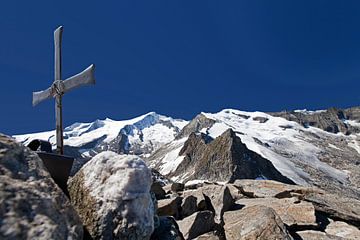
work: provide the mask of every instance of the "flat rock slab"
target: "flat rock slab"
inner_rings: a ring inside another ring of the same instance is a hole
[[[217,236],[212,232],[208,233],[198,236],[200,237],[195,238],[195,240],[220,240],[220,237]]]
[[[0,134],[0,239],[82,239],[83,235],[83,228],[79,217],[71,205],[68,199],[51,178],[42,161],[36,154],[13,140],[13,139],[4,135]]]
[[[281,219],[272,208],[270,208],[263,206],[259,205],[244,208],[240,210],[232,211],[225,212],[224,217],[225,224],[224,228],[227,240],[240,240],[244,239],[249,240],[281,240],[285,239],[288,240],[292,239],[292,238],[287,231],[284,224]]]
[[[304,195],[303,199],[312,203],[317,211],[326,213],[331,217],[336,219],[340,219],[353,225],[360,227],[360,201],[352,198],[348,198],[333,194],[323,193],[322,194],[318,193],[308,193]]]
[[[236,180],[233,184],[233,186],[237,187],[242,193],[248,197],[255,198],[266,198],[271,197],[280,198],[291,197],[297,194],[302,195],[308,192],[322,192],[320,189],[316,188],[299,186],[295,185],[286,184],[271,180]]]
[[[343,238],[327,234],[323,232],[310,230],[305,230],[307,231],[302,231],[296,232],[297,235],[301,237],[302,240],[346,240]]]
[[[203,211],[197,212],[190,216],[182,220],[177,222],[182,233],[185,239],[193,239],[205,233],[212,231],[215,226],[214,217],[214,216],[213,212],[205,210],[206,211]]]
[[[282,199],[272,198],[258,198],[256,199],[242,199],[237,201],[236,203],[248,207],[258,205],[266,206],[271,208],[275,210],[275,212],[279,215],[283,222],[289,226],[296,225],[316,226],[315,208],[310,202],[300,201],[296,198],[286,198]]]
[[[326,227],[325,232],[328,234],[344,238],[353,240],[360,239],[360,231],[359,229],[344,222],[338,221],[333,221]]]

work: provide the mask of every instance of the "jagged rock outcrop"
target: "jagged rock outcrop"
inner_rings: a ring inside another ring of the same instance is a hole
[[[290,121],[294,121],[306,127],[316,127],[328,132],[335,133],[341,132],[347,135],[360,132],[360,128],[356,127],[350,125],[345,123],[344,120],[360,120],[360,108],[355,107],[353,108],[346,109],[330,108],[326,110],[310,112],[304,111],[287,111],[270,113],[271,115],[281,117],[286,119]]]
[[[0,235],[0,239],[82,239],[83,235],[83,228],[79,217],[65,195],[54,182],[47,171],[43,163],[37,154],[24,147],[9,137],[0,134]]]
[[[177,220],[181,231],[185,236],[190,225],[185,230],[181,224],[186,220],[193,219],[197,213],[208,211],[212,213],[214,224],[212,229],[205,229],[198,239],[237,239],[346,239],[350,239],[357,235],[359,231],[358,221],[359,201],[328,193],[318,188],[286,184],[270,180],[238,180],[231,184],[220,185],[215,183],[205,183],[196,189],[186,189],[180,193],[182,200],[180,219]],[[186,212],[192,213],[191,215],[183,214]],[[238,201],[233,202],[236,196]]]
[[[254,179],[259,177],[276,180],[289,183],[293,182],[279,173],[271,162],[246,147],[232,129],[227,129],[223,134],[209,143],[201,134],[192,133],[179,153],[180,156],[184,156],[184,160],[179,165],[176,170],[169,175],[178,175],[179,173],[192,172],[193,174],[187,178],[185,177],[186,180],[199,179],[204,179],[212,181],[228,181],[232,182],[238,179]]]
[[[288,240],[292,239],[280,217],[276,213],[273,209],[263,206],[251,206],[253,207],[248,207],[241,210],[225,212],[224,217],[225,224],[224,227],[227,240],[237,240],[241,239],[254,240],[280,240],[284,239]]]
[[[69,184],[69,190],[72,203],[79,214],[84,224],[92,237],[96,239],[149,239],[154,229],[154,220],[153,222],[155,208],[150,193],[150,187],[152,182],[151,171],[147,167],[143,160],[136,156],[130,155],[121,155],[111,152],[102,152],[96,156],[82,167],[82,168],[72,179]]]
[[[215,123],[216,122],[212,119],[207,118],[205,115],[201,114],[199,114],[184,127],[176,137],[176,139],[180,139],[186,137],[188,137],[191,133],[198,132],[202,129],[204,128],[208,128],[214,125]]]

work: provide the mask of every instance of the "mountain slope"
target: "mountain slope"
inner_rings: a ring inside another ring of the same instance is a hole
[[[117,121],[109,119],[99,120],[89,123],[76,123],[64,129],[64,137],[65,153],[67,152],[74,156],[85,158],[93,156],[101,151],[110,150],[118,153],[131,154],[146,156],[158,149],[162,145],[171,141],[180,131],[187,122],[183,120],[174,119],[151,112],[133,119],[121,121]],[[40,139],[49,141],[54,147],[56,143],[55,130],[45,132],[12,136],[17,140],[26,145],[34,139]]]
[[[331,131],[324,130],[307,124],[303,124],[280,117],[261,112],[247,112],[230,109],[226,109],[215,114],[207,113],[201,113],[184,128],[174,141],[162,147],[149,157],[150,164],[164,174],[178,180],[187,181],[199,176],[198,171],[193,172],[183,167],[184,163],[190,157],[184,149],[191,132],[201,133],[204,137],[214,141],[229,129],[233,130],[247,149],[243,149],[241,153],[244,154],[249,150],[270,161],[273,166],[285,177],[298,184],[317,186],[337,192],[341,192],[356,198],[360,198],[359,187],[360,172],[359,159],[359,137],[357,131],[353,130],[344,134],[339,131],[335,134]],[[345,128],[355,127],[357,123],[356,119],[339,118],[337,114],[328,113],[332,116],[325,120],[330,124],[335,121],[332,117],[336,117]],[[204,164],[196,168],[204,171],[216,171],[206,161]],[[329,116],[322,112],[304,112],[300,114],[322,114],[325,116],[316,117],[319,121]],[[203,161],[201,157],[193,157],[191,161]],[[244,174],[238,178],[249,178]],[[249,161],[256,161],[253,156]],[[230,176],[227,180],[231,180]]]

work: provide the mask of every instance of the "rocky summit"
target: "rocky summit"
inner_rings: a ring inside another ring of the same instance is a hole
[[[83,227],[80,219],[69,200],[53,181],[42,162],[36,153],[32,152],[9,137],[0,134],[0,239],[82,239],[83,235]]]
[[[225,109],[216,113],[201,113],[189,121],[172,119],[152,112],[127,121],[100,120],[90,123],[75,123],[65,129],[65,152],[76,159],[68,185],[71,201],[56,186],[36,153],[23,146],[35,139],[48,140],[54,145],[54,131],[14,136],[22,145],[5,136],[0,136],[0,201],[0,239],[21,239],[161,239],[170,240],[195,239],[360,239],[360,107],[346,109],[333,108],[316,111],[300,110],[265,113]]]

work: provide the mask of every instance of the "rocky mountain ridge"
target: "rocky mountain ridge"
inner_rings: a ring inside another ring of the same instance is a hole
[[[160,148],[148,158],[150,165],[175,181],[185,182],[190,180],[205,181],[210,179],[220,181],[233,181],[232,173],[238,172],[234,166],[244,169],[242,174],[235,174],[237,179],[247,178],[280,180],[274,176],[269,177],[269,170],[274,169],[279,173],[278,177],[288,179],[294,183],[306,186],[317,186],[324,189],[351,197],[360,198],[359,186],[360,172],[359,160],[360,156],[359,139],[359,108],[354,108],[342,110],[332,108],[328,110],[318,111],[300,111],[273,113],[253,112],[247,112],[231,109],[226,109],[214,114],[201,113],[186,125],[173,141]],[[236,157],[237,165],[229,164],[228,157],[233,155],[233,149],[240,149]],[[230,129],[241,141],[236,141],[229,136],[225,142],[223,135]],[[259,156],[271,164],[259,172]],[[252,161],[254,165],[250,168],[244,167],[243,162],[251,165]]]
[[[182,120],[176,120],[153,113],[147,114],[134,119],[125,121],[101,120],[86,124],[76,123],[65,129],[65,138],[66,150],[68,154],[77,157],[78,161],[74,168],[73,175],[87,161],[94,155],[100,152],[108,150],[123,154],[135,154],[146,158],[150,165],[162,174],[175,181],[204,181],[208,180],[225,182],[243,178],[264,179],[270,179],[307,186],[316,186],[351,197],[360,198],[359,188],[360,180],[360,107],[345,109],[339,109],[331,108],[327,110],[313,111],[299,110],[273,113],[255,112],[247,112],[231,109],[226,109],[214,114],[202,113],[189,122]],[[35,138],[49,139],[54,145],[53,132],[21,135],[14,137],[25,144]]]

